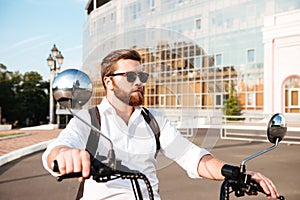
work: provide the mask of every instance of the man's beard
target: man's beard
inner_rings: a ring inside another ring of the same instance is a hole
[[[138,106],[143,104],[144,98],[144,93],[142,89],[140,92],[136,92],[133,94],[129,94],[120,89],[115,83],[114,86],[114,92],[116,97],[124,103],[130,106]]]

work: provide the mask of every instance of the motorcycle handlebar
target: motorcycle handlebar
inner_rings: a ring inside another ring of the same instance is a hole
[[[150,200],[154,200],[154,197],[152,188],[150,182],[146,176],[138,171],[129,169],[129,168],[123,165],[121,165],[121,161],[117,161],[117,169],[113,169],[106,164],[94,158],[94,159],[91,160],[91,167],[90,176],[97,182],[105,182],[119,178],[126,179],[130,179],[133,187],[133,190],[137,199],[143,199],[139,184],[137,180],[141,179],[144,181],[148,191],[149,197]],[[74,173],[64,174],[57,177],[57,181],[62,181],[63,179],[74,178],[82,177],[82,172],[72,172]],[[58,163],[55,159],[53,162],[53,171],[55,172],[59,172],[59,168]],[[138,198],[137,197],[138,194]]]
[[[220,196],[220,200],[225,200],[229,199],[230,187],[232,190],[232,192],[234,192],[236,197],[240,197],[245,195],[246,194],[251,195],[255,195],[259,192],[260,192],[268,196],[271,196],[267,194],[266,194],[260,185],[256,182],[252,180],[251,179],[251,175],[241,172],[240,167],[228,165],[224,165],[221,170],[222,175],[226,178],[225,179],[221,187]],[[276,199],[285,200],[284,196],[280,196]]]

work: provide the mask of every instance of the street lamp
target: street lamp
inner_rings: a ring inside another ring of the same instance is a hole
[[[61,53],[57,48],[55,44],[54,43],[52,50],[51,48],[51,53],[47,59],[48,66],[50,67],[50,97],[49,116],[49,124],[54,124],[55,120],[54,109],[54,102],[52,88],[52,84],[53,80],[56,75],[60,70],[64,58]]]

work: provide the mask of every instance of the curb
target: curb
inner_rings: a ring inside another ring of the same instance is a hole
[[[0,167],[7,163],[22,157],[28,155],[42,150],[45,149],[52,140],[48,140],[50,141],[47,141],[36,144],[26,147],[13,151],[4,155],[0,156]]]
[[[0,141],[4,140],[18,138],[19,137],[28,136],[32,134],[30,133],[21,133],[23,134],[13,135],[15,136],[10,136],[0,137]]]

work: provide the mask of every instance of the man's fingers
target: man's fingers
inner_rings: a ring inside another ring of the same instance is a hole
[[[90,171],[90,157],[88,152],[84,150],[74,149],[67,149],[63,151],[56,157],[58,163],[60,174],[69,174],[75,172],[82,172],[82,176],[85,178],[89,177]]]
[[[87,151],[83,151],[81,152],[82,166],[82,176],[85,178],[89,177],[90,173],[90,156],[88,152]]]
[[[257,182],[258,182],[266,194],[270,195],[272,198],[276,199],[279,195],[275,186],[272,181],[263,175],[259,173],[252,173],[252,178]]]
[[[73,166],[73,171],[71,172],[81,172],[82,170],[82,160],[80,154],[80,152],[73,152],[72,158],[73,160],[73,164],[74,168]]]
[[[264,191],[268,190],[271,197],[275,199],[279,196],[277,192],[277,190],[275,186],[272,182],[272,181],[265,177],[263,180],[263,182],[266,186],[266,190]]]
[[[57,162],[60,175],[61,174],[66,174],[66,164],[65,159],[62,158],[58,156],[57,158]]]

